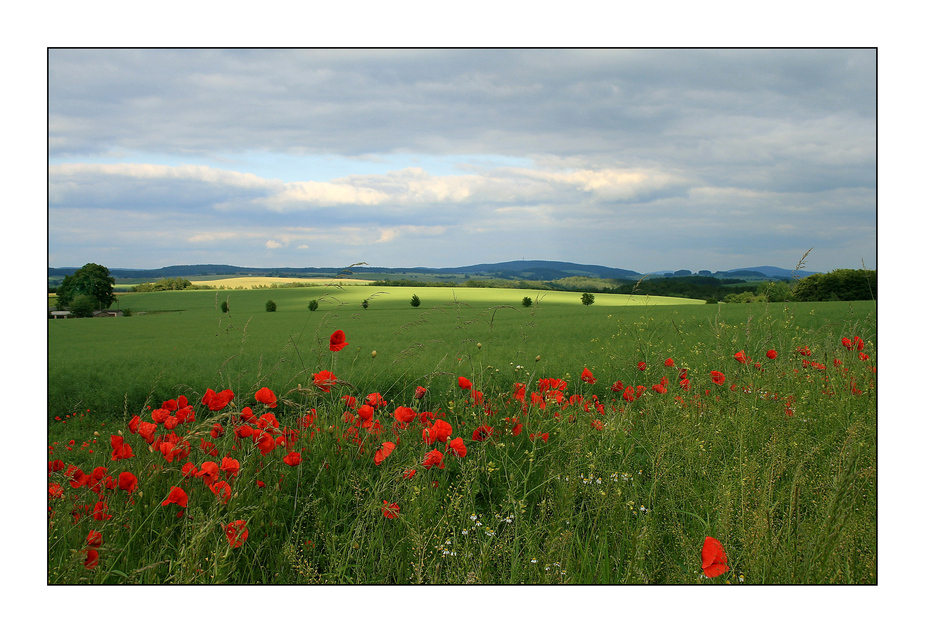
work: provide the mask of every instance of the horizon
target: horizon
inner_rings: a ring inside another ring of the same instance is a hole
[[[813,270],[876,267],[876,115],[877,49],[434,49],[430,50],[368,49],[48,49],[48,263],[52,268],[83,260],[118,262],[110,268],[157,269],[178,261],[223,261],[236,266],[295,268],[325,266],[330,261],[363,262],[382,268],[450,268],[517,258],[628,263],[637,271],[686,269],[731,270],[769,261],[785,269],[813,249],[805,265]]]

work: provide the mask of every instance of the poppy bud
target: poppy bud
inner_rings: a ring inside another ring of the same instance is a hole
[[[376,350],[373,350],[371,353],[371,357],[374,358],[378,355],[377,354]]]

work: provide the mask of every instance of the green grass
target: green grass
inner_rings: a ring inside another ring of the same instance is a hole
[[[49,321],[49,457],[89,471],[99,466],[138,474],[140,495],[104,491],[113,519],[97,520],[84,510],[99,498],[87,488],[72,489],[62,469],[48,478],[64,487],[65,498],[50,500],[48,578],[50,583],[582,583],[876,583],[876,307],[874,303],[609,305],[581,306],[577,295],[548,293],[530,309],[519,306],[524,290],[470,289],[454,289],[389,287],[380,295],[371,288],[152,293],[119,299],[142,317]],[[170,462],[126,428],[134,414],[148,420],[163,401],[183,394],[196,406],[195,420],[174,430],[190,447],[189,457]],[[232,417],[244,407],[273,412],[281,425],[301,431],[294,443],[262,455],[251,440],[234,440]],[[443,443],[423,444],[421,421],[393,429],[395,407],[434,412],[466,443],[466,457],[451,456]],[[185,479],[180,468],[231,455],[242,463],[225,506],[200,479]],[[343,394],[362,398],[377,391],[389,402],[375,413],[383,430],[363,428],[344,418]],[[733,571],[713,580],[700,576],[700,548],[706,535],[722,541]],[[526,407],[513,396],[515,383],[525,384],[526,403],[545,377],[568,382],[563,403]],[[199,402],[206,388],[234,390],[230,409],[211,413]],[[82,565],[89,528],[104,533],[99,565],[90,571]],[[221,526],[245,519],[251,536],[241,549],[230,549]],[[190,504],[183,517],[161,503],[175,484],[189,491]],[[111,461],[108,436],[121,431],[136,455],[126,461]],[[312,386],[312,375],[325,368],[347,382],[324,394]],[[647,387],[641,398],[629,403],[609,387],[616,381]],[[446,469],[424,469],[424,455],[436,446],[446,454]],[[265,409],[253,397],[265,385],[281,399],[277,409]],[[868,361],[842,347],[841,337],[862,336]],[[327,350],[328,335],[343,329],[350,344],[337,354]],[[485,397],[480,406],[456,382],[465,375]],[[471,435],[481,423],[493,426],[498,435],[483,443]],[[379,467],[372,457],[385,440],[398,444]],[[398,519],[382,517],[383,499],[400,505]],[[302,452],[296,468],[281,461],[290,449]],[[680,368],[688,369],[690,391],[678,385]],[[317,413],[313,427],[298,426],[310,409]],[[201,441],[214,442],[218,458],[204,454]],[[740,349],[755,360],[745,365],[732,358]],[[227,432],[216,439],[208,433],[218,421]],[[579,379],[584,367],[595,374],[594,385]],[[726,375],[723,386],[711,382],[714,369]],[[307,302],[320,296],[321,309],[309,313]],[[429,388],[423,401],[413,397],[417,385]],[[267,314],[263,305],[272,297],[279,311]],[[421,296],[421,308],[409,306],[411,293]],[[232,311],[223,315],[217,305],[227,298]],[[665,375],[667,394],[653,390]],[[773,361],[763,355],[771,347],[781,354]],[[371,296],[368,311],[358,304]]]

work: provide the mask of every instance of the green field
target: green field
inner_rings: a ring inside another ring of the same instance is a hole
[[[330,287],[226,291],[182,291],[120,295],[118,303],[134,317],[48,321],[48,459],[62,459],[66,470],[49,473],[69,494],[49,500],[49,583],[579,583],[876,583],[876,303],[706,304],[697,301],[598,294],[592,306],[582,306],[577,293],[465,288]],[[214,424],[239,430],[243,406],[270,412],[254,395],[266,386],[281,400],[272,410],[282,428],[300,429],[285,445],[266,453],[229,432],[210,437]],[[127,427],[134,415],[149,421],[164,402],[184,395],[195,409],[195,423],[178,426],[168,446],[189,446],[184,458],[167,461],[166,434],[148,445]],[[85,489],[66,474],[77,468],[136,472],[145,497]],[[235,496],[222,502],[215,490],[180,471],[224,456],[240,459],[241,472],[227,478]],[[395,427],[399,406],[444,419],[468,450],[458,456],[444,443],[421,443],[434,417]],[[715,579],[701,574],[700,548],[707,536],[719,538],[729,556],[730,571]],[[376,392],[388,403],[375,411],[375,426],[361,426],[340,396],[363,398]],[[231,389],[236,397],[226,408],[212,413],[200,402],[207,389]],[[245,519],[252,539],[239,549],[224,537],[223,525]],[[134,458],[112,462],[108,437],[119,432],[134,449]],[[98,566],[86,567],[88,529],[104,533]],[[189,491],[188,513],[161,505],[173,485]],[[343,381],[327,394],[314,386],[313,376],[326,369]],[[446,452],[446,469],[426,469],[421,463],[435,446]],[[339,352],[329,351],[329,336],[342,329],[349,344]],[[372,458],[386,439],[397,444],[381,465]],[[568,385],[552,400],[544,379],[561,379]],[[863,339],[864,353],[844,347],[842,337]],[[88,510],[98,497],[114,518]],[[475,440],[480,424],[496,430],[490,439]],[[288,450],[300,453],[297,466],[282,462]],[[383,499],[401,508],[386,517]],[[460,375],[473,382],[471,390],[460,389]],[[206,455],[207,441],[214,442],[217,458]],[[515,397],[518,383],[527,397],[522,405]],[[264,310],[269,298],[278,304],[276,313]],[[422,401],[415,398],[416,386],[428,389]],[[298,422],[314,410],[310,427]],[[639,397],[627,400],[625,385]]]

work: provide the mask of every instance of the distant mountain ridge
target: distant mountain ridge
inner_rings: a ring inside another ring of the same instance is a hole
[[[473,274],[504,278],[515,278],[547,281],[565,277],[582,276],[609,279],[637,280],[645,276],[654,277],[672,275],[667,271],[643,274],[632,270],[605,266],[546,260],[515,260],[506,262],[478,264],[460,267],[438,268],[419,267],[409,268],[392,268],[365,266],[349,269],[351,274],[374,273],[385,273]],[[110,272],[115,279],[160,278],[186,277],[206,275],[253,276],[279,276],[284,277],[337,275],[348,269],[341,267],[322,268],[318,267],[293,268],[289,267],[246,267],[218,264],[196,264],[192,265],[176,265],[153,269],[110,268]],[[795,271],[772,266],[757,266],[712,272],[712,276],[724,278],[739,277],[782,279],[790,279],[795,276],[804,277],[815,273],[806,270]],[[75,273],[78,267],[48,267],[48,277],[61,277]]]

